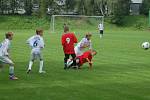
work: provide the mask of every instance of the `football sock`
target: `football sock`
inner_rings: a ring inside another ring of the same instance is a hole
[[[100,33],[100,38],[102,38],[102,35]]]
[[[9,69],[9,73],[10,77],[14,75],[14,66],[10,66]]]
[[[31,61],[29,62],[29,66],[28,70],[31,70],[32,69],[33,61]]]
[[[43,71],[43,61],[40,61],[40,65],[39,72]]]

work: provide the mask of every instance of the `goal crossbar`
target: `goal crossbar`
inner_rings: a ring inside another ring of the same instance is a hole
[[[80,17],[85,18],[102,18],[102,24],[104,21],[104,16],[93,16],[79,15],[52,15],[51,20],[52,25],[50,25],[52,29],[53,33],[55,30],[55,17],[75,17],[82,18]]]

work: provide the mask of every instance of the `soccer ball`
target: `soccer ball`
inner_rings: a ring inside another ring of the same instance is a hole
[[[145,42],[143,43],[142,44],[142,48],[146,50],[150,48],[150,43],[149,42]]]

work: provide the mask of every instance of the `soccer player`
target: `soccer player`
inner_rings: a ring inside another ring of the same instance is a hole
[[[91,33],[87,33],[83,39],[82,37],[82,40],[77,44],[75,48],[75,52],[76,56],[79,56],[83,54],[84,50],[84,49],[89,48],[91,51],[92,49],[92,44],[91,40],[92,34]]]
[[[102,22],[100,22],[98,26],[98,27],[100,34],[100,38],[104,37],[103,36],[103,34],[104,26]]]
[[[12,80],[17,80],[18,79],[14,74],[14,64],[12,60],[10,59],[9,50],[11,42],[11,41],[13,38],[13,32],[9,32],[5,34],[6,39],[0,44],[0,65],[2,69],[3,65],[4,64],[8,64],[9,66],[9,78]]]
[[[85,52],[80,56],[77,56],[76,59],[76,63],[79,69],[81,69],[81,67],[84,63],[88,62],[89,64],[89,69],[92,69],[92,63],[93,65],[92,58],[98,53],[94,50],[90,50]],[[72,61],[70,60],[68,60],[67,64],[69,65],[67,66],[72,66]],[[70,62],[70,63],[69,64],[69,62]]]
[[[69,27],[66,26],[64,29],[64,34],[62,36],[61,41],[63,48],[65,56],[64,59],[64,69],[67,69],[67,59],[68,61],[70,54],[72,56],[73,60],[73,66],[76,66],[75,56],[76,57],[74,49],[74,44],[77,43],[77,39],[75,35],[73,34],[75,33],[69,32]]]
[[[39,59],[40,61],[39,73],[45,73],[45,71],[43,71],[43,59],[41,50],[43,49],[45,45],[44,46],[44,41],[42,35],[43,37],[43,30],[39,29],[36,30],[36,35],[35,35],[31,37],[27,40],[27,45],[28,43],[30,47],[31,45],[32,50],[31,51],[31,56],[28,68],[27,73],[29,74],[31,71],[33,63],[36,59]]]

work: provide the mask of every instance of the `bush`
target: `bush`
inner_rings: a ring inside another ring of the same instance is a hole
[[[142,6],[140,10],[140,13],[145,15],[148,16],[150,7],[150,0],[144,0]]]
[[[135,24],[135,28],[141,30],[145,27],[144,26],[143,27],[144,23],[140,21]]]
[[[114,13],[114,14],[111,20],[111,23],[114,24],[118,25],[118,26],[122,25],[121,26],[124,24],[124,20],[125,16],[129,15],[129,8],[130,2],[129,4],[130,0],[117,0],[119,1],[115,4]]]

